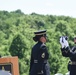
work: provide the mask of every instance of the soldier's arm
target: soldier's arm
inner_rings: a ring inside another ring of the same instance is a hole
[[[74,58],[75,57],[76,59],[76,52],[69,52],[68,55],[69,53],[69,57],[73,57]]]
[[[46,46],[42,44],[40,48],[39,55],[38,55],[39,67],[38,69],[41,74],[43,70],[44,59],[45,60],[47,60],[49,56],[47,50],[46,51]]]
[[[42,51],[41,56],[44,60],[49,58],[49,53],[48,55],[47,47],[43,44],[41,47],[41,53]]]
[[[61,48],[62,55],[65,57],[69,57],[70,47],[65,47],[67,48],[63,47],[65,48]]]
[[[30,63],[30,67],[29,71],[30,73],[33,63],[34,63],[33,60],[32,51],[31,54]]]
[[[72,52],[70,48],[68,47],[66,48],[61,48],[62,54],[63,56],[68,57],[76,57],[76,52]]]

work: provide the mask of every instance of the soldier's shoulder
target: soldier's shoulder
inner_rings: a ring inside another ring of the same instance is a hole
[[[43,42],[43,45],[42,43],[40,47],[41,49],[46,48],[46,46]]]

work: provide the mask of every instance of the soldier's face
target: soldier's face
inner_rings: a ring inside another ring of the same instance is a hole
[[[74,39],[74,43],[76,44],[76,39]]]
[[[40,41],[44,43],[46,42],[46,38],[44,36],[40,38]]]

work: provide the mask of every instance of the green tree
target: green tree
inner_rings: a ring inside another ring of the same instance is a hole
[[[18,35],[18,36],[14,38],[10,47],[9,50],[12,56],[18,56],[20,59],[24,57],[25,49],[26,48],[24,42],[22,40],[20,35]]]

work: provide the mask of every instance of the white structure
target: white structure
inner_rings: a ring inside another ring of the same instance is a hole
[[[58,74],[54,74],[57,75],[64,75],[60,73],[56,73]]]
[[[64,75],[70,75],[70,72],[68,72]]]
[[[12,74],[6,71],[2,70],[0,70],[0,75],[12,75]]]

